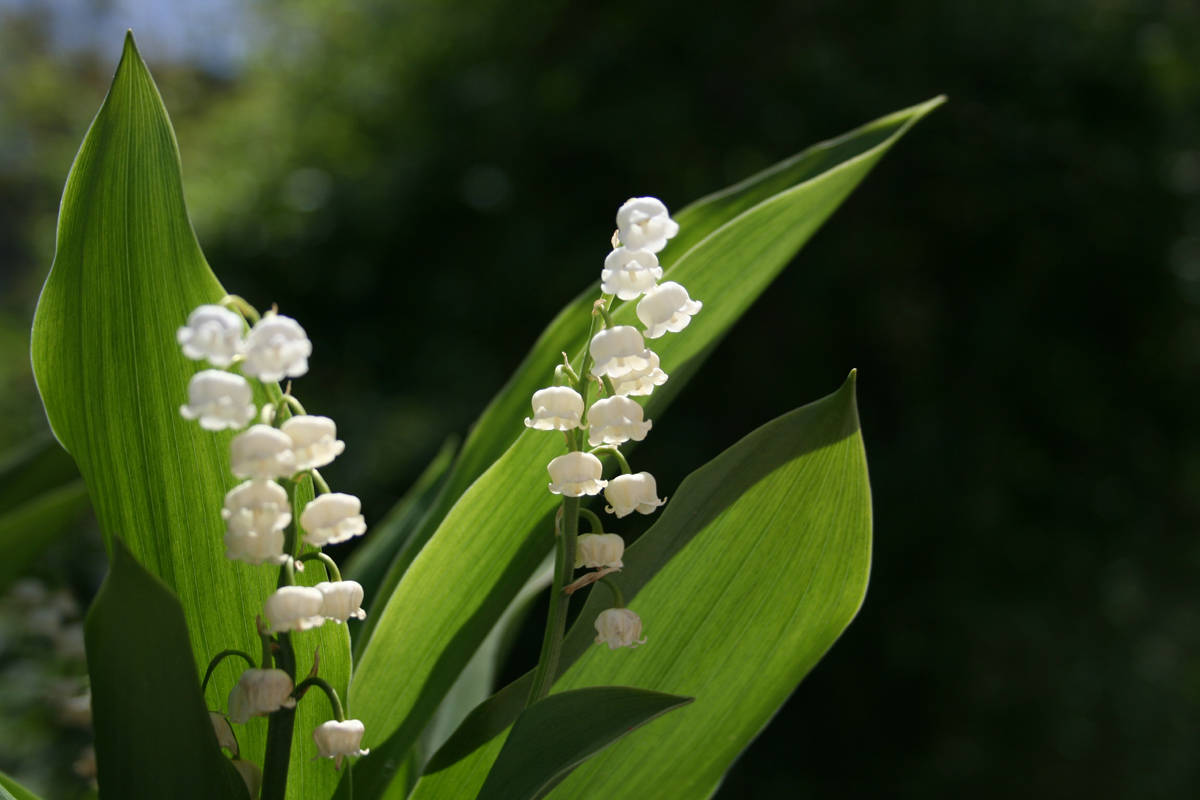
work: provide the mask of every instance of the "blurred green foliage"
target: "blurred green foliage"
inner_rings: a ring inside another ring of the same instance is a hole
[[[758,424],[832,390],[851,366],[859,368],[861,413],[874,482],[877,527],[874,580],[860,618],[730,775],[721,797],[1194,797],[1200,790],[1200,599],[1197,592],[1200,440],[1195,411],[1200,361],[1200,7],[1190,0],[924,0],[842,3],[820,0],[516,2],[262,0],[229,25],[254,31],[247,57],[226,70],[149,57],[179,136],[192,215],[214,270],[229,289],[299,318],[314,339],[313,371],[296,385],[308,408],[336,417],[349,453],[328,471],[332,483],[360,494],[377,521],[450,433],[464,430],[554,312],[600,269],[617,205],[630,195],[657,194],[673,208],[882,113],[945,91],[952,102],[895,151],[715,353],[705,373],[638,452],[638,466],[655,472],[664,491]],[[27,361],[29,318],[52,255],[55,212],[67,169],[117,60],[119,32],[103,52],[55,47],[50,15],[23,4],[0,23],[0,425],[0,450],[44,428]]]

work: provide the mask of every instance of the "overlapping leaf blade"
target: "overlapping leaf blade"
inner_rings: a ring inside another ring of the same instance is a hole
[[[0,800],[41,800],[37,795],[22,786],[11,778],[0,772]]]

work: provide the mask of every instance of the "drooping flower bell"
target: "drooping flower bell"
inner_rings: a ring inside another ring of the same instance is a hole
[[[292,679],[286,672],[280,669],[252,669],[244,671],[230,693],[228,700],[229,717],[234,723],[245,724],[252,716],[265,716],[282,708],[294,708],[297,701],[291,696],[294,686]]]
[[[333,420],[325,416],[307,415],[299,415],[289,418],[281,424],[280,430],[292,439],[293,444],[292,449],[295,455],[295,470],[299,472],[328,465],[345,450],[345,443],[337,439],[336,425]]]
[[[584,411],[584,402],[582,396],[572,388],[565,386],[558,386],[537,390],[532,397],[533,418],[525,418],[525,426],[539,430],[555,430],[564,431],[581,427],[581,418]]]
[[[679,225],[670,218],[667,207],[658,198],[648,197],[628,199],[619,209],[616,217],[619,238],[626,247],[633,250],[643,250],[658,254],[666,245],[668,240],[674,237],[679,231]]]
[[[264,615],[270,623],[269,632],[273,634],[283,631],[302,631],[321,626],[326,621],[322,611],[324,600],[323,594],[315,588],[299,586],[285,586],[278,588],[264,603]]]
[[[253,419],[257,411],[250,386],[243,376],[218,370],[204,370],[193,375],[188,384],[189,404],[180,407],[181,416],[189,420],[198,420],[203,429],[213,431],[244,428]]]
[[[206,359],[215,367],[228,367],[238,355],[242,353],[243,345],[242,341],[243,321],[239,315],[228,309],[218,305],[201,305],[190,314],[186,325],[177,329],[176,337],[185,356],[194,360]]]
[[[330,720],[316,727],[313,732],[313,739],[318,748],[318,756],[313,758],[335,758],[335,769],[339,770],[343,759],[350,756],[356,757],[367,755],[370,749],[359,749],[366,728],[361,721],[354,719],[341,722]]]
[[[616,533],[590,534],[578,536],[575,563],[576,568],[585,567],[596,568],[619,569],[623,567],[622,559],[625,546],[623,538]]]
[[[342,580],[334,582],[319,582],[314,588],[321,592],[323,597],[322,615],[341,624],[351,618],[365,619],[367,613],[360,607],[364,596],[363,587],[358,582],[351,580]]]
[[[636,401],[624,396],[617,395],[596,401],[589,411],[589,444],[594,447],[604,444],[619,444],[629,440],[642,441],[652,427],[652,421],[643,420],[644,412],[642,408]]]
[[[638,317],[646,327],[645,336],[651,339],[659,338],[667,332],[680,332],[689,325],[692,316],[700,312],[703,303],[691,300],[685,288],[676,282],[668,281],[647,293],[638,304],[636,311]]]
[[[229,722],[224,715],[217,712],[209,712],[211,722],[218,741],[219,746],[230,751],[233,756],[237,756],[239,752],[238,744]]]
[[[293,442],[288,435],[270,425],[256,424],[244,432],[235,436],[231,442],[231,471],[239,477],[263,480],[280,477],[290,477],[295,471],[295,455],[292,449]]]
[[[312,351],[311,343],[302,327],[292,318],[277,314],[267,314],[254,325],[245,342],[245,360],[242,370],[264,382],[278,381],[286,377],[300,377],[308,371],[307,360]]]
[[[222,515],[226,521],[227,529],[224,539],[227,549],[226,557],[255,565],[266,563],[283,564],[289,557],[283,553],[284,541],[284,529],[291,522],[292,516],[286,490],[272,481],[248,481],[227,492]]]
[[[641,396],[650,395],[655,387],[663,384],[668,380],[668,376],[660,367],[659,355],[647,349],[649,356],[649,362],[646,368],[639,370],[632,370],[620,378],[612,380],[616,394],[626,396]]]
[[[611,651],[623,646],[634,648],[645,643],[646,638],[638,638],[642,631],[642,622],[637,614],[626,608],[610,608],[600,613],[595,622],[595,627],[598,633],[595,643],[607,643]]]
[[[605,497],[610,505],[606,506],[606,512],[615,513],[618,518],[624,517],[635,511],[647,515],[652,513],[667,502],[657,497],[657,490],[655,478],[649,472],[641,472],[636,474],[619,476],[610,481],[605,490]]]
[[[301,514],[300,523],[305,532],[303,538],[308,543],[318,547],[330,544],[336,544],[366,532],[366,525],[361,510],[361,502],[356,496],[342,493],[328,493],[320,495],[308,503]]]
[[[603,468],[599,459],[594,455],[582,452],[571,452],[551,460],[547,468],[551,479],[549,488],[552,493],[570,497],[578,497],[598,494],[607,485],[607,481],[602,480]]]
[[[598,377],[606,375],[615,381],[632,372],[646,369],[650,363],[650,352],[645,347],[641,333],[631,326],[616,326],[597,332],[588,348],[594,362],[591,372]]]
[[[645,250],[636,250],[625,247],[617,247],[606,256],[601,275],[602,282],[601,291],[606,294],[615,295],[622,300],[632,300],[652,289],[663,274],[656,255],[652,252]]]
[[[251,800],[257,800],[260,792],[263,780],[263,774],[261,769],[255,763],[238,758],[231,761],[233,765],[241,776],[247,787]]]

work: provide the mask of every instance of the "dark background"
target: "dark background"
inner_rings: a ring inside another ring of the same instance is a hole
[[[874,491],[876,560],[863,612],[729,775],[719,797],[1189,798],[1199,795],[1200,609],[1197,598],[1200,451],[1195,413],[1200,342],[1200,4],[1149,0],[563,2],[558,0],[193,3],[0,1],[0,415],[0,446],[10,446],[45,427],[28,369],[28,321],[53,253],[53,223],[63,179],[115,66],[124,27],[133,27],[178,131],[191,209],[210,263],[227,288],[300,319],[315,343],[312,370],[298,390],[309,408],[334,417],[353,455],[327,470],[332,483],[362,496],[369,522],[380,518],[450,434],[463,432],[555,312],[598,273],[617,206],[630,195],[656,194],[674,209],[827,137],[944,92],[951,100],[904,138],[730,335],[636,456],[668,495],[686,474],[771,417],[835,390],[851,367],[859,368],[859,402]]]

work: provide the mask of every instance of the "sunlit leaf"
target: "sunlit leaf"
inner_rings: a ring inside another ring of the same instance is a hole
[[[7,775],[0,773],[0,800],[42,800],[38,796],[23,787]]]

